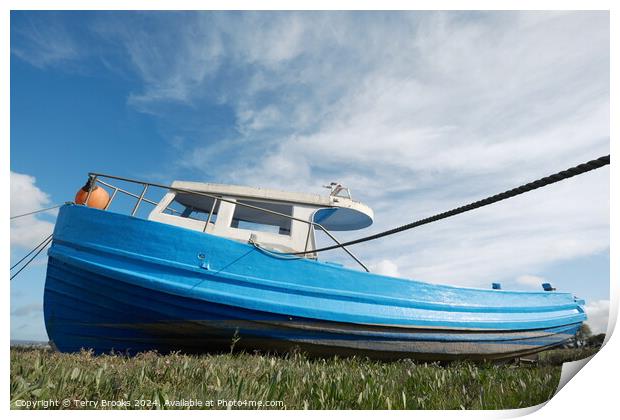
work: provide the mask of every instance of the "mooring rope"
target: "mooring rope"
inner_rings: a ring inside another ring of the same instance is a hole
[[[418,220],[408,224],[372,235],[353,240],[343,243],[307,251],[291,253],[293,255],[301,255],[326,251],[366,242],[405,231],[411,229],[469,211],[501,201],[578,175],[597,169],[610,164],[610,154],[559,172],[501,193],[471,203],[433,216]]]
[[[51,234],[48,236],[33,249],[10,268],[11,271],[30,255],[42,245],[51,238],[52,234]]]
[[[30,255],[38,248],[39,248],[35,255],[31,258],[15,273],[10,277],[10,281],[15,277],[31,263],[47,246],[51,243],[53,234],[51,234],[47,237],[40,243],[31,251],[19,261],[11,267],[11,271],[14,268],[26,258]]]
[[[16,267],[29,256],[36,251],[37,251],[35,255],[27,262],[14,274],[10,277],[10,281],[15,277],[24,269],[52,242],[52,233],[41,242],[37,245],[29,252],[16,263],[10,267],[10,271]],[[61,204],[52,206],[52,207],[45,208],[22,214],[10,217],[10,221],[11,220],[30,215],[58,208],[65,204],[69,202]]]
[[[50,210],[57,208],[62,206],[64,204],[60,204],[52,207],[42,209],[34,211],[27,213],[14,216],[11,216],[10,219],[11,220],[22,217]]]

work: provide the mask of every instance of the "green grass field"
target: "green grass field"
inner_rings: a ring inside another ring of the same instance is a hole
[[[384,362],[355,358],[310,359],[298,354],[277,356],[244,353],[192,356],[178,354],[162,355],[147,352],[134,357],[110,355],[94,356],[87,352],[75,354],[61,354],[45,348],[16,348],[11,348],[11,408],[176,408],[187,408],[191,401],[203,401],[201,408],[230,408],[221,401],[242,401],[232,408],[257,408],[258,401],[279,401],[277,406],[261,408],[312,409],[494,409],[521,408],[539,404],[552,397],[558,384],[562,361],[579,359],[593,354],[596,350],[555,350],[543,353],[537,364],[525,366],[514,364],[493,365],[459,362],[443,365],[408,361]]]

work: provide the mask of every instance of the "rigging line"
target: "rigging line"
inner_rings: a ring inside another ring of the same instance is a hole
[[[60,204],[52,207],[42,209],[19,215],[13,216],[10,217],[11,220],[22,217],[50,210],[57,208],[62,206],[64,204]]]
[[[53,234],[51,234],[48,236],[33,249],[10,268],[11,271],[30,255],[47,241],[50,239]]]
[[[418,220],[408,224],[379,233],[340,244],[325,247],[307,251],[290,253],[294,255],[301,255],[331,250],[347,246],[361,243],[398,233],[407,230],[453,216],[507,199],[545,186],[597,169],[610,164],[610,154],[576,166],[568,169],[520,186],[486,198],[427,218]]]
[[[31,263],[40,253],[42,251],[47,247],[52,240],[51,234],[49,238],[48,238],[46,243],[38,250],[36,254],[27,261],[24,266],[10,277],[10,281],[11,280],[15,277]]]

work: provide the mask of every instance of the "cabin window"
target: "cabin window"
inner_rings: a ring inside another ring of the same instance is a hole
[[[231,227],[236,228],[291,236],[291,219],[286,217],[239,205],[239,203],[258,207],[291,216],[293,212],[293,205],[243,200],[237,200],[237,204],[232,218]]]
[[[209,218],[209,214],[213,208],[213,213],[210,219],[211,224],[216,222],[220,203],[218,199],[214,208],[213,206],[214,198],[203,196],[184,193],[179,193],[164,211],[164,213],[186,218],[203,221],[206,222]]]

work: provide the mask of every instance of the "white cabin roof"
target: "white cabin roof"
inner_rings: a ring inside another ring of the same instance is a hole
[[[373,223],[374,213],[370,207],[360,202],[351,199],[347,197],[294,192],[255,187],[183,181],[174,181],[171,187],[232,198],[253,199],[261,201],[271,201],[317,208],[313,220],[328,229],[337,231],[362,229],[369,226]]]

